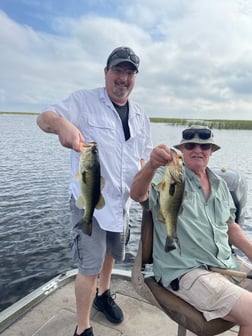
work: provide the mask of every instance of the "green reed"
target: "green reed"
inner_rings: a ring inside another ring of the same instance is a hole
[[[252,130],[252,120],[227,120],[215,119],[203,120],[189,119],[167,118],[155,118],[151,117],[150,120],[154,123],[168,123],[174,125],[183,125],[187,126],[196,125],[202,125],[207,126],[212,129],[235,129]]]

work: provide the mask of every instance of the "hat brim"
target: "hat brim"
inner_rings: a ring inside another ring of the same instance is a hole
[[[190,140],[185,140],[183,139],[178,145],[174,145],[173,147],[180,150],[182,149],[183,144],[188,143],[207,144],[211,144],[212,146],[212,152],[214,152],[220,149],[221,147],[215,144],[212,139],[206,139],[208,140],[198,138],[194,138]]]
[[[127,58],[128,59],[124,59],[120,58],[121,59],[116,59],[111,61],[110,63],[109,61],[109,67],[118,65],[119,64],[125,62],[131,63],[135,68],[138,72],[138,68],[134,62]]]

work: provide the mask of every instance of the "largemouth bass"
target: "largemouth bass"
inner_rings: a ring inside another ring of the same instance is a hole
[[[101,209],[105,204],[104,198],[101,193],[101,189],[103,188],[104,184],[103,178],[101,176],[100,168],[99,155],[97,145],[95,142],[91,142],[83,144],[83,145],[80,157],[79,166],[79,172],[77,176],[80,180],[81,194],[77,201],[77,205],[85,210],[82,218],[75,226],[83,231],[87,235],[91,236],[92,232],[92,222],[93,214],[95,209]]]
[[[167,235],[165,247],[165,251],[167,252],[171,251],[177,247],[178,243],[176,232],[176,226],[177,218],[181,204],[183,196],[184,188],[184,180],[183,159],[182,154],[177,153],[175,150],[171,149],[172,158],[173,158],[172,162],[169,164],[165,170],[162,181],[157,186],[160,192],[160,210],[158,216],[158,220],[162,222],[166,225]]]

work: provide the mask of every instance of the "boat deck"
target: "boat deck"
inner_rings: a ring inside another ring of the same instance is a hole
[[[125,320],[117,326],[107,321],[103,314],[93,309],[92,312],[92,324],[95,336],[144,336],[148,335],[155,336],[162,336],[166,335],[173,336],[177,336],[177,324],[169,318],[161,311],[147,302],[135,292],[130,281],[130,274],[121,276],[117,274],[112,277],[111,291],[116,294],[116,301],[124,311]],[[72,281],[54,291],[22,316],[2,332],[1,336],[72,336],[76,326],[76,313],[74,291],[74,283],[72,277]],[[237,327],[220,335],[233,336],[237,336]],[[186,335],[195,335],[188,331]]]

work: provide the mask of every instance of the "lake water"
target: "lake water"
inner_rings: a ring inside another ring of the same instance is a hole
[[[56,275],[75,267],[71,259],[69,244],[70,221],[68,199],[68,176],[69,150],[61,147],[56,136],[42,132],[36,125],[36,116],[18,115],[0,115],[0,232],[0,311],[4,309],[47,281]],[[223,148],[212,156],[210,166],[214,168],[226,167],[238,170],[246,177],[248,184],[248,196],[247,211],[244,229],[247,235],[252,239],[251,225],[252,215],[252,131],[228,130],[214,130],[216,142]],[[126,258],[124,263],[117,264],[117,267],[128,269],[132,267],[138,244],[141,215],[141,207],[134,201],[131,210],[131,236],[127,249]],[[165,143],[170,146],[177,144],[180,140],[181,131],[184,127],[158,123],[152,123],[152,132],[154,145]]]

